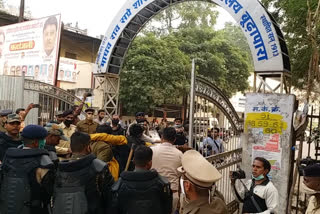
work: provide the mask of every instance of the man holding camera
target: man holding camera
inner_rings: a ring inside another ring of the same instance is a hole
[[[256,157],[253,162],[252,167],[252,180],[249,180],[246,184],[242,183],[241,179],[245,178],[245,173],[241,170],[230,173],[231,184],[234,190],[236,198],[243,204],[243,208],[242,213],[258,213],[265,214],[274,213],[278,206],[279,197],[277,190],[267,176],[271,169],[271,165],[269,161],[264,158],[260,157]],[[238,178],[244,186],[244,193],[243,191],[238,192],[235,186],[235,182]],[[244,194],[243,200],[240,195]]]

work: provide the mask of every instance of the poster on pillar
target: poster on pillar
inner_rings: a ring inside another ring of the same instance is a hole
[[[271,94],[249,93],[246,97],[244,133],[245,138],[242,143],[243,147],[243,162],[242,164],[247,174],[251,174],[251,166],[255,157],[262,157],[268,160],[271,165],[271,171],[269,175],[273,183],[279,192],[280,199],[279,203],[284,205],[288,202],[286,200],[289,188],[289,179],[291,167],[291,157],[292,131],[292,124],[295,101],[295,95],[279,94]],[[281,206],[279,212],[280,213],[285,213],[286,206]]]

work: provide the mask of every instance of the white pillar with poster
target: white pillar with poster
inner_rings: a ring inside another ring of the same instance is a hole
[[[292,149],[292,124],[295,101],[296,99],[294,95],[280,94],[272,94],[250,93],[246,95],[247,98],[245,110],[245,120],[244,133],[242,139],[243,152],[242,159],[242,168],[246,171],[247,178],[251,179],[252,164],[255,157],[262,157],[268,160],[271,164],[271,171],[269,174],[272,182],[275,186],[279,193],[279,205],[276,213],[285,214],[287,206],[290,187],[290,175],[293,163],[291,159]]]

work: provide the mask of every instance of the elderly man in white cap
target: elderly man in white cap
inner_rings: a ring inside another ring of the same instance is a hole
[[[182,193],[181,204],[182,214],[224,214],[228,213],[226,205],[224,201],[216,189],[215,182],[221,179],[223,177],[214,166],[210,163],[198,152],[194,150],[189,150],[183,154],[182,159],[182,166],[177,169],[182,173],[180,180],[181,191]]]

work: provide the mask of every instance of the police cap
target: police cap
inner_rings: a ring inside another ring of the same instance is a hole
[[[304,176],[311,177],[320,177],[320,164],[315,164],[307,166],[304,170]]]
[[[96,110],[92,108],[89,108],[85,109],[86,114],[87,112],[91,112],[94,113],[95,111]]]
[[[137,112],[135,116],[138,117],[139,116],[143,116],[144,118],[145,114],[144,112]]]
[[[9,116],[7,115],[12,114],[12,110],[1,110],[0,112],[0,116]]]
[[[27,125],[23,130],[21,134],[22,137],[28,139],[45,139],[48,134],[47,130],[41,126],[37,125]]]
[[[59,127],[59,125],[53,123],[49,123],[47,124],[46,124],[45,128],[48,132],[48,134],[55,135],[55,136],[59,136],[61,140],[68,141],[70,140],[64,135],[62,128]]]
[[[73,114],[73,110],[71,109],[64,111],[62,116],[65,117],[71,114]]]
[[[20,122],[21,124],[21,119],[19,115],[17,114],[9,114],[8,116],[7,123]]]
[[[55,116],[63,116],[64,112],[62,111],[57,111],[55,114]]]
[[[222,178],[222,176],[216,168],[210,163],[198,152],[194,150],[190,150],[186,152],[185,152],[182,157],[182,166],[178,168],[178,171],[184,174],[190,181],[198,186],[206,188],[211,187],[214,183]]]

